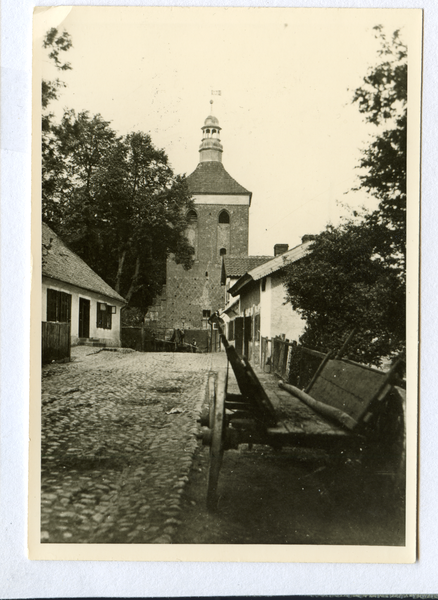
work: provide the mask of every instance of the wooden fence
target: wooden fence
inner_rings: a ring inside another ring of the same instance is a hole
[[[196,352],[200,350],[197,344],[192,344],[184,342],[177,342],[165,339],[166,330],[154,331],[148,328],[140,326],[134,327],[122,327],[121,334],[122,347],[131,348],[140,352]],[[193,336],[193,331],[188,332],[194,337]]]
[[[70,334],[70,323],[52,322],[42,322],[42,362],[44,365],[53,361],[70,360],[71,339]]]
[[[152,351],[157,352],[197,352],[197,346],[183,342],[184,343],[179,343],[167,340],[159,339],[155,339],[153,343],[154,347]]]
[[[290,342],[282,337],[276,337],[271,339],[266,337],[261,337],[261,361],[260,366],[262,370],[274,373],[285,381],[303,389],[307,386],[325,355],[323,353],[300,346],[295,342]]]

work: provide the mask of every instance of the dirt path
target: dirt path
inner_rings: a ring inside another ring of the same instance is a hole
[[[335,544],[358,545],[402,545],[404,538],[404,515],[402,506],[391,497],[382,495],[377,483],[361,481],[354,467],[348,465],[341,470],[335,468],[325,453],[301,450],[284,450],[276,452],[265,446],[255,446],[251,452],[245,447],[225,453],[220,480],[220,496],[218,512],[213,514],[207,512],[205,505],[209,456],[208,449],[199,446],[182,499],[181,523],[173,543],[230,544]]]

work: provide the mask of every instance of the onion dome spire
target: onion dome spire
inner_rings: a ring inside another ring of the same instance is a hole
[[[200,162],[215,161],[222,162],[222,157],[223,147],[220,141],[220,134],[221,128],[218,119],[211,114],[205,119],[202,129],[202,141],[199,149],[200,155]],[[210,100],[211,106],[214,100]]]

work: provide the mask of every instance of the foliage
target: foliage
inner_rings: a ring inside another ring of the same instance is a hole
[[[365,121],[378,127],[378,132],[363,154],[359,167],[364,171],[360,176],[360,187],[365,189],[379,200],[379,207],[367,219],[370,226],[377,224],[387,227],[386,246],[386,257],[390,256],[393,263],[398,263],[399,270],[404,272],[406,255],[406,170],[407,148],[407,48],[400,38],[399,31],[394,32],[389,42],[382,27],[378,25],[375,29],[381,46],[379,53],[382,62],[370,69],[364,80],[364,84],[354,92],[353,101],[358,103],[359,111],[365,115]]]
[[[336,228],[331,225],[312,242],[310,254],[286,270],[286,287],[292,307],[307,321],[305,331],[300,340],[303,345],[326,352],[330,349],[339,349],[349,332],[355,327],[356,332],[346,354],[351,358],[360,362],[379,364],[382,357],[403,351],[405,336],[405,298],[403,282],[395,270],[389,267],[384,259],[375,254],[375,249],[380,243],[380,236],[385,233],[382,227],[367,227],[360,222],[348,221]]]
[[[90,116],[86,110],[77,114],[72,109],[64,113],[61,124],[52,126],[54,154],[50,163],[42,164],[46,191],[43,195],[43,219],[106,281],[128,300],[129,305],[145,311],[164,284],[166,259],[170,254],[186,268],[191,268],[193,250],[185,237],[186,224],[185,215],[192,205],[185,179],[174,175],[163,150],[155,148],[149,135],[139,132],[120,137],[100,115]]]
[[[330,349],[340,348],[349,331],[355,328],[356,332],[346,354],[359,361],[378,365],[383,357],[404,353],[405,343],[406,189],[407,68],[407,50],[396,31],[389,42],[380,25],[375,29],[380,43],[380,63],[369,69],[362,86],[355,91],[353,99],[366,121],[377,128],[377,133],[363,153],[360,163],[360,186],[379,200],[378,208],[372,212],[357,213],[337,227],[329,226],[312,241],[310,254],[286,270],[285,282],[291,306],[306,320],[306,328],[301,340],[303,344],[326,352]]]
[[[88,112],[65,111],[60,124],[55,124],[49,108],[50,102],[57,99],[60,89],[66,85],[57,78],[55,81],[42,80],[42,217],[101,277],[127,299],[135,321],[137,311],[144,312],[164,285],[166,259],[170,255],[187,269],[191,267],[193,251],[185,236],[187,224],[184,216],[193,205],[184,177],[175,176],[170,168],[166,154],[154,146],[149,135],[139,132],[120,137],[100,115],[90,116]],[[45,35],[43,45],[56,69],[63,71],[71,69],[71,64],[61,61],[61,55],[72,47],[72,41],[68,32],[52,28]]]
[[[42,144],[41,148],[42,156],[42,195],[43,199],[53,196],[57,182],[57,177],[59,174],[59,164],[57,160],[56,147],[56,141],[53,134],[53,114],[49,109],[49,104],[54,100],[58,99],[59,90],[66,84],[58,79],[53,80],[43,79],[41,88],[42,96]],[[65,71],[71,69],[71,65],[67,62],[63,63],[60,59],[60,54],[69,50],[72,46],[72,41],[69,33],[65,30],[61,33],[55,28],[51,28],[44,37],[43,46],[48,52],[48,56],[57,70]]]
[[[44,37],[43,44],[44,49],[49,51],[48,56],[53,62],[56,69],[64,71],[72,69],[69,62],[62,63],[60,59],[60,53],[68,51],[72,46],[72,41],[69,33],[65,30],[60,34],[56,28],[51,28]],[[46,79],[42,79],[42,85],[43,131],[47,131],[50,127],[50,120],[53,115],[43,111],[47,111],[49,103],[58,98],[58,92],[60,88],[65,87],[65,83],[57,79],[51,81]]]
[[[125,307],[122,313],[122,325],[127,326],[136,327],[144,325],[144,311],[139,308],[133,307]]]

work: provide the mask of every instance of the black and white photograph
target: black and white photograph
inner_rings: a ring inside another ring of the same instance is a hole
[[[30,558],[58,559],[374,562],[414,562],[416,557],[419,226],[422,11],[418,9],[339,9],[62,6],[34,9],[33,115],[33,274],[31,430],[29,520]]]

